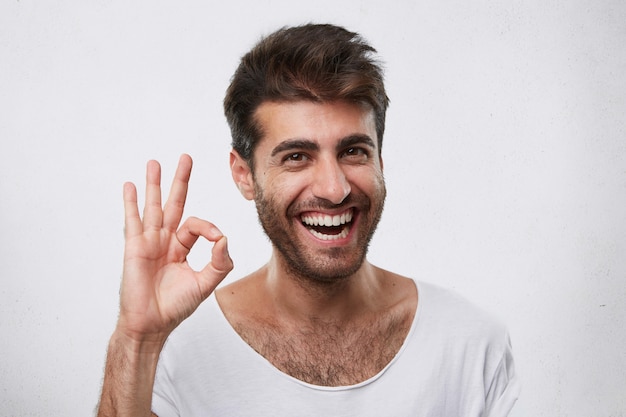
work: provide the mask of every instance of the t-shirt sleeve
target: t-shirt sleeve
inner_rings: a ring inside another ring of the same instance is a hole
[[[521,387],[519,379],[515,371],[513,356],[509,337],[507,336],[507,342],[503,353],[492,377],[490,386],[487,392],[485,414],[486,417],[504,417],[508,416],[519,396]]]

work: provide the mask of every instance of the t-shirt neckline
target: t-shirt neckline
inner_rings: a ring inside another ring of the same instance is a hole
[[[279,369],[266,358],[251,347],[239,334],[232,326],[226,317],[220,306],[214,292],[211,296],[214,306],[217,310],[217,315],[229,331],[230,336],[236,338],[238,344],[242,344],[252,358],[256,361],[260,362],[272,372],[289,381],[307,388],[322,391],[336,392],[357,389],[368,385],[376,381],[382,377],[388,369],[392,367],[401,357],[407,346],[414,334],[422,311],[422,287],[417,280],[412,280],[418,295],[418,300],[415,312],[411,326],[400,348],[386,366],[373,376],[361,382],[352,385],[332,386],[324,386],[313,384],[303,381],[288,374]]]

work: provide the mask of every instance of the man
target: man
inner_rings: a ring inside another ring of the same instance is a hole
[[[233,178],[244,197],[255,201],[261,224],[273,245],[271,260],[252,275],[213,291],[232,268],[225,236],[210,222],[191,217],[180,225],[191,168],[191,158],[182,155],[166,206],[161,206],[159,165],[154,161],[148,163],[145,207],[142,220],[138,212],[136,190],[132,184],[125,184],[126,245],[119,322],[110,342],[99,414],[103,416],[314,416],[505,416],[516,401],[518,388],[506,330],[484,313],[445,290],[380,269],[366,260],[367,248],[382,213],[385,196],[381,150],[387,104],[381,68],[373,58],[375,50],[355,34],[333,25],[308,25],[280,30],[264,39],[242,58],[223,103],[234,141],[230,161]],[[199,236],[214,242],[211,261],[202,271],[193,271],[184,260]]]

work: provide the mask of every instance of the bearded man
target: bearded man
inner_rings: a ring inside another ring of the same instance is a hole
[[[259,219],[274,248],[268,262],[251,275],[215,290],[232,268],[225,236],[210,222],[192,217],[181,223],[191,166],[190,156],[182,155],[166,205],[161,206],[160,169],[156,160],[148,163],[144,218],[139,216],[136,188],[125,183],[126,246],[119,321],[110,342],[99,414],[103,416],[436,416],[506,416],[517,398],[519,386],[514,370],[508,335],[504,327],[485,313],[449,291],[373,266],[367,259],[367,249],[382,213],[386,194],[381,150],[388,102],[381,68],[374,56],[375,50],[357,34],[333,25],[308,25],[282,29],[264,38],[243,57],[226,94],[224,109],[233,137],[230,163],[233,179],[244,197],[256,203]],[[199,272],[191,269],[185,259],[199,236],[214,242],[211,262]]]

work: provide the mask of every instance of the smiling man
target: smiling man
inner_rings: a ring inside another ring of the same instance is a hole
[[[110,342],[99,414],[103,416],[345,416],[506,416],[517,398],[518,389],[507,331],[487,314],[447,290],[378,268],[367,261],[367,249],[381,216],[386,195],[381,149],[388,101],[379,64],[374,59],[375,50],[354,33],[333,25],[308,25],[280,30],[265,38],[243,57],[225,97],[224,108],[234,138],[230,161],[233,179],[246,199],[255,201],[261,223],[274,248],[269,262],[247,277],[214,290],[232,268],[225,238],[212,223],[193,217],[181,223],[192,159],[181,157],[167,204],[161,207],[160,168],[154,160],[148,163],[145,209],[141,219],[134,185],[125,183],[126,242],[119,322]],[[201,271],[191,270],[185,258],[199,236],[214,242],[211,262]]]
[[[282,269],[289,270],[291,276],[314,282],[338,283],[353,275],[364,262],[367,246],[382,212],[385,193],[381,160],[376,142],[376,131],[372,110],[343,101],[324,103],[301,101],[290,103],[262,103],[255,113],[259,124],[264,127],[264,137],[255,150],[255,174],[250,171],[249,164],[234,151],[231,158],[235,180],[246,197],[255,200],[262,225],[277,251],[273,259],[280,260]]]

